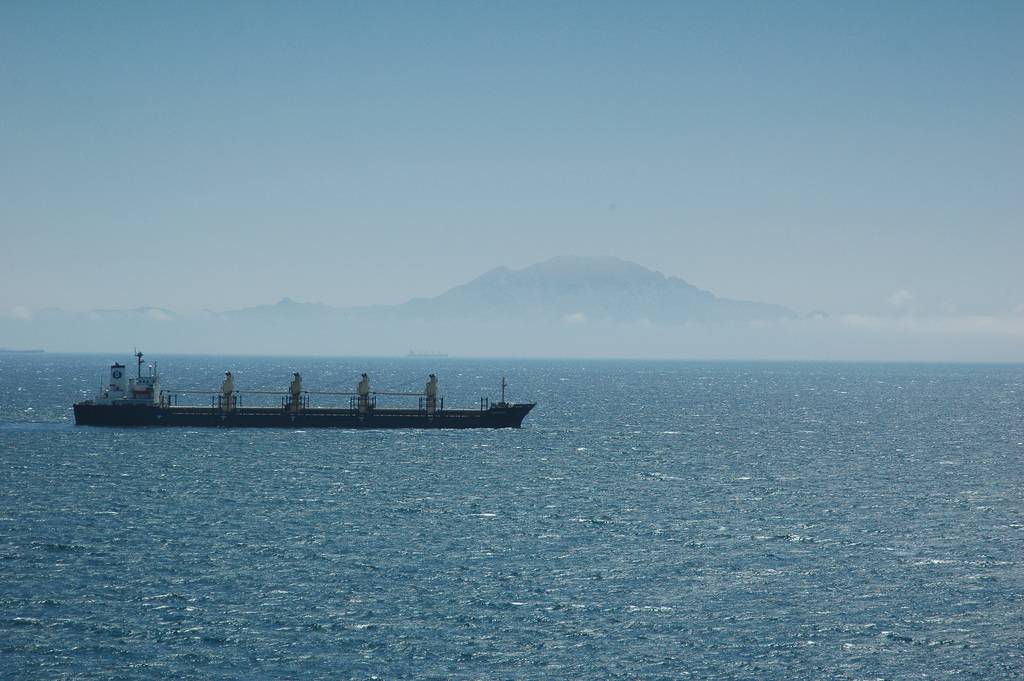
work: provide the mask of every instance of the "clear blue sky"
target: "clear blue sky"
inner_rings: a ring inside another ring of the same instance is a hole
[[[834,311],[879,312],[909,301],[925,310],[1010,312],[1024,303],[1024,3],[1018,2],[855,2],[570,2],[512,3],[4,2],[0,7],[0,306],[227,308],[290,297],[339,305],[395,301],[440,292],[497,265],[522,266],[563,253],[620,255],[724,295]]]

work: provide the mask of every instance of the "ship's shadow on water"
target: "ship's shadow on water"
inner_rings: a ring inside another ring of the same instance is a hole
[[[1024,594],[1021,460],[1024,455],[1024,367],[444,360],[443,369],[415,360],[165,358],[160,367],[168,384],[208,386],[230,368],[246,386],[282,387],[295,370],[307,381],[341,389],[367,370],[383,388],[422,384],[426,371],[438,371],[443,392],[473,401],[509,378],[511,400],[538,402],[521,430],[474,431],[74,427],[67,408],[93,391],[107,358],[47,355],[5,358],[0,375],[0,642],[4,676],[15,678],[807,678],[1019,678],[1024,644],[1018,609]]]

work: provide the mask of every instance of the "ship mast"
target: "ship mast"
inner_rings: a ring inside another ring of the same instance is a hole
[[[143,359],[143,352],[136,350],[135,355],[137,362],[137,377],[141,380],[141,367]]]

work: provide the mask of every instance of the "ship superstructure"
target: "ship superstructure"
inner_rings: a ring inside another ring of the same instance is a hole
[[[155,364],[148,367],[148,375],[142,375],[143,352],[136,351],[135,355],[137,367],[135,377],[129,377],[129,372],[126,366],[116,362],[110,366],[108,382],[100,388],[94,403],[108,405],[148,405],[161,404],[161,395],[159,377]]]

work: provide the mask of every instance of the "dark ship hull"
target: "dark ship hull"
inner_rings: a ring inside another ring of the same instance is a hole
[[[195,427],[334,428],[357,429],[415,429],[519,428],[534,404],[493,404],[485,409],[443,409],[431,414],[419,409],[371,409],[362,414],[358,409],[306,408],[292,412],[280,408],[240,407],[227,412],[213,407],[164,406],[142,404],[100,404],[88,402],[74,404],[75,423],[80,425],[126,427],[132,426]]]

